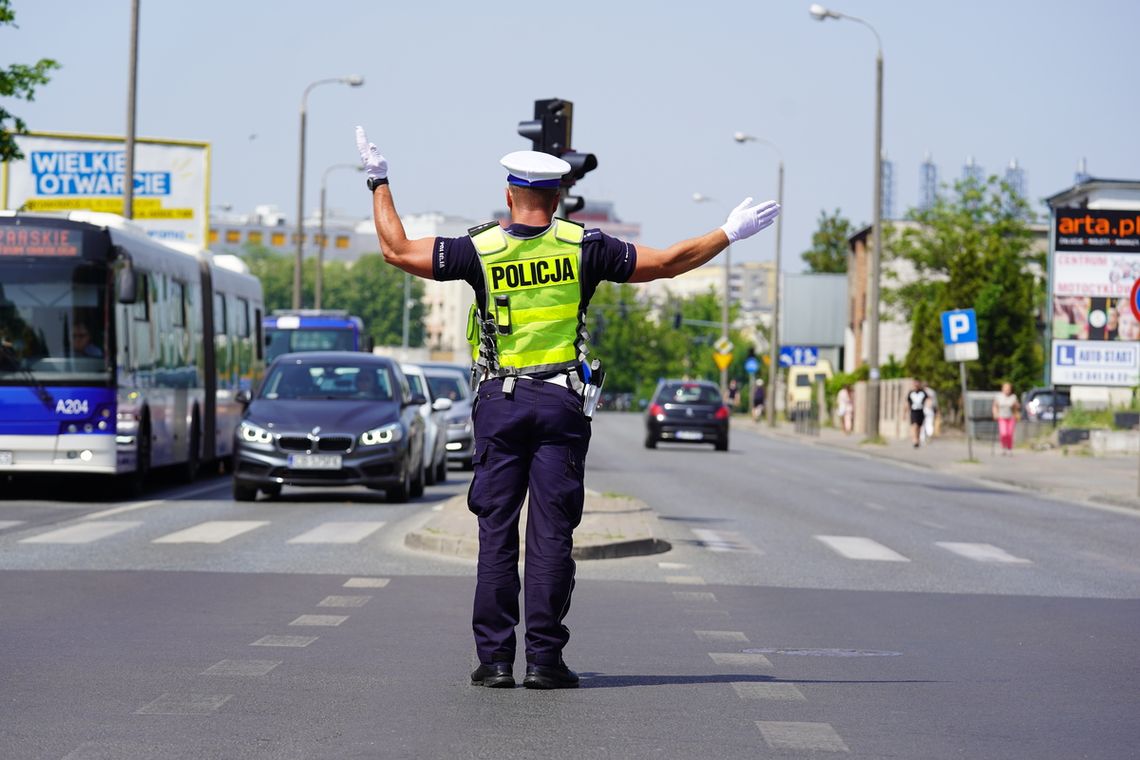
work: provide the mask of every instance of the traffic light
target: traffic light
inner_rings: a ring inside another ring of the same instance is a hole
[[[564,213],[568,214],[581,209],[584,205],[583,198],[567,196],[566,192],[579,180],[599,165],[595,154],[577,152],[571,148],[573,118],[573,103],[562,99],[552,98],[534,101],[534,119],[518,123],[518,134],[531,141],[533,150],[557,156],[570,163],[571,169],[563,178],[561,185],[566,200]]]

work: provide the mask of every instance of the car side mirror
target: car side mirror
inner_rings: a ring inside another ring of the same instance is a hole
[[[446,397],[442,397],[436,399],[432,404],[432,409],[435,411],[446,411],[451,409],[453,405],[452,400]]]
[[[237,392],[234,397],[235,401],[244,407],[249,405],[252,400],[252,395],[250,391],[246,389],[242,389]]]
[[[427,398],[420,393],[412,393],[407,405],[412,405],[419,406],[427,403]]]

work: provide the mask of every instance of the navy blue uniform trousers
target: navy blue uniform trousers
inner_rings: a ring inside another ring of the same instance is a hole
[[[476,440],[474,475],[469,492],[469,507],[479,521],[479,559],[473,614],[473,630],[479,662],[514,661],[516,646],[515,628],[519,621],[519,520],[524,499],[529,491],[525,565],[526,658],[528,663],[558,664],[570,634],[562,622],[569,609],[576,565],[571,557],[573,531],[581,521],[584,501],[584,464],[590,436],[590,423],[582,414],[581,397],[568,388],[545,381],[518,378],[512,396],[503,395],[501,379],[485,380],[478,388],[473,421]]]

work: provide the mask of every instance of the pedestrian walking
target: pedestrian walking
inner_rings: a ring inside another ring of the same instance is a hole
[[[921,434],[925,421],[925,406],[927,394],[922,382],[918,379],[914,379],[912,389],[907,395],[904,405],[909,413],[913,447],[918,448],[921,442]]]
[[[752,417],[754,421],[758,421],[763,415],[766,396],[764,382],[762,378],[756,380],[752,396],[753,409],[752,410]]]
[[[849,384],[841,387],[837,394],[836,405],[836,413],[840,420],[842,429],[845,434],[850,434],[853,430],[854,404],[853,391]]]
[[[726,394],[725,402],[731,411],[735,411],[739,396],[739,382],[734,378],[729,380],[725,396]]]
[[[1003,455],[1012,456],[1015,430],[1020,403],[1017,397],[1013,392],[1011,383],[1002,383],[1001,391],[993,400],[991,410],[992,416],[997,422],[1000,441]]]
[[[780,210],[774,201],[753,205],[751,197],[736,207],[720,228],[661,250],[629,243],[555,216],[559,203],[561,179],[572,167],[560,158],[535,151],[516,151],[499,161],[508,172],[506,198],[511,221],[505,228],[494,222],[470,228],[468,236],[408,239],[393,202],[386,159],[358,126],[355,137],[372,195],[375,225],[385,261],[408,273],[438,280],[465,280],[476,293],[468,334],[473,343],[473,381],[478,385],[472,418],[476,441],[468,502],[479,523],[479,553],[472,627],[479,664],[471,675],[472,683],[490,687],[513,687],[520,589],[518,523],[523,502],[529,490],[524,591],[526,616],[524,687],[542,689],[577,687],[579,679],[562,658],[570,634],[563,622],[569,608],[576,567],[571,555],[573,530],[581,520],[584,501],[584,466],[591,430],[583,395],[590,384],[600,385],[603,370],[590,360],[586,315],[590,299],[600,281],[641,282],[678,275],[711,260],[733,242],[747,238],[772,224]]]

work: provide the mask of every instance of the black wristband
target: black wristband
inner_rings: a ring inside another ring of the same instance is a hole
[[[377,187],[390,184],[387,177],[383,178],[368,178],[366,183],[369,190],[374,192]]]

